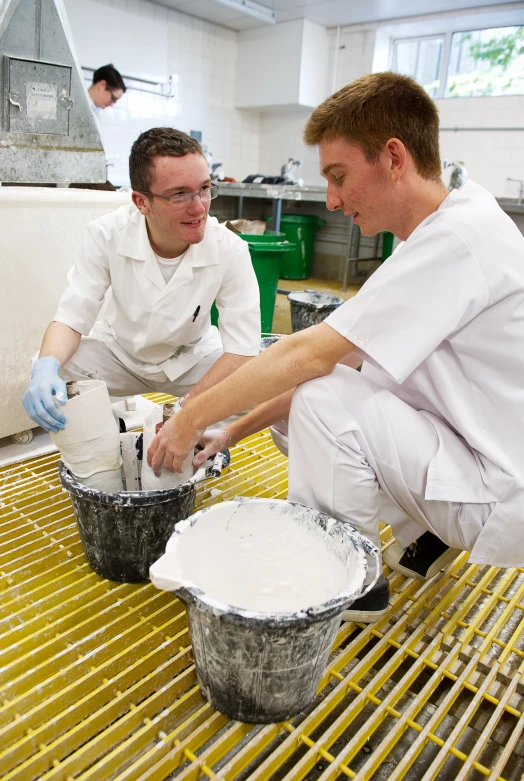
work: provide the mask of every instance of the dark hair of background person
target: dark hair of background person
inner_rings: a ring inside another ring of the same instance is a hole
[[[167,127],[157,127],[146,131],[139,136],[132,146],[129,161],[130,180],[132,189],[138,192],[146,192],[150,190],[153,173],[153,159],[158,156],[167,156],[180,157],[190,154],[199,154],[203,156],[202,148],[199,142],[181,131]]]
[[[121,89],[124,93],[126,91],[126,87],[121,75],[112,64],[101,66],[101,67],[94,71],[93,76],[93,84],[105,80],[108,87],[113,90]]]

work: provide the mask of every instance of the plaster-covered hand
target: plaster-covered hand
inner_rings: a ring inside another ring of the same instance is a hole
[[[67,399],[66,383],[59,377],[60,365],[59,361],[51,356],[46,356],[37,360],[33,368],[30,382],[22,399],[25,410],[31,419],[46,430],[56,432],[65,427],[66,419],[56,404],[64,404]]]
[[[185,413],[182,409],[177,415],[169,419],[161,428],[149,447],[147,453],[147,460],[149,465],[154,471],[156,475],[160,475],[163,463],[168,470],[181,473],[183,469],[183,463],[189,455],[193,453],[195,446],[204,433],[204,429],[196,430],[186,419]]]
[[[199,440],[199,444],[203,449],[196,454],[193,460],[193,465],[197,467],[201,466],[207,459],[211,458],[219,452],[223,452],[234,444],[232,435],[227,426],[219,429],[207,429]]]

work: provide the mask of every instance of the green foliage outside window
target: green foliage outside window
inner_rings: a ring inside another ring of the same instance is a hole
[[[524,26],[520,26],[453,34],[446,93],[449,96],[478,96],[524,94]]]

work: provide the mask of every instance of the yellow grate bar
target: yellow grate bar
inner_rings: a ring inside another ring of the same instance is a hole
[[[57,476],[58,455],[51,454],[0,470],[0,781],[149,781],[219,779],[226,781],[361,779],[460,779],[487,778],[510,781],[524,774],[524,569],[506,570],[471,564],[463,553],[440,578],[421,584],[388,572],[392,594],[391,614],[374,625],[341,624],[315,703],[293,722],[264,726],[236,724],[211,708],[198,688],[183,605],[171,595],[157,591],[150,585],[113,584],[92,573],[84,557],[69,497],[62,490]],[[274,447],[267,431],[246,439],[232,451],[232,466],[218,479],[197,488],[197,507],[238,496],[287,497],[287,461]],[[390,528],[380,531],[384,547],[392,543]]]

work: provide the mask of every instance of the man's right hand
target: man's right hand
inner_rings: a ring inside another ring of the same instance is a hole
[[[50,355],[37,360],[33,368],[30,382],[22,399],[25,410],[32,420],[47,431],[52,431],[56,433],[59,429],[63,429],[67,419],[60,411],[57,404],[64,404],[67,399],[66,383],[59,377],[60,365],[59,361]]]

